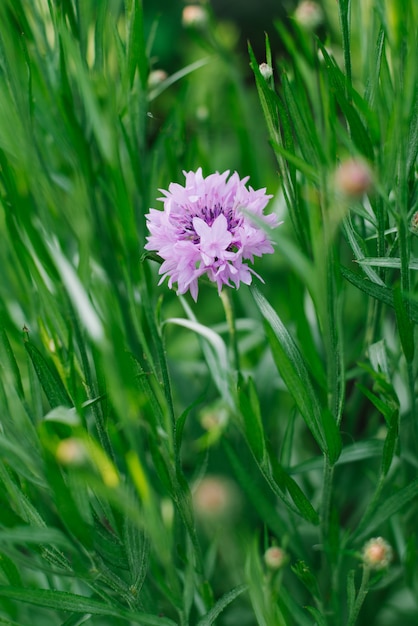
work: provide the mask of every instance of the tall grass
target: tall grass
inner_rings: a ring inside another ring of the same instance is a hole
[[[325,19],[318,36],[294,19],[275,24],[286,52],[273,54],[266,38],[266,59],[236,57],[227,29],[212,18],[189,36],[182,68],[156,85],[149,81],[158,22],[147,33],[141,1],[4,0],[0,5],[0,218],[2,279],[0,283],[0,623],[17,625],[218,624],[329,626],[415,624],[418,614],[417,538],[416,519],[418,504],[415,324],[418,320],[416,243],[418,116],[416,49],[418,13],[413,0],[324,3]],[[285,223],[272,233],[277,252],[256,266],[266,282],[222,294],[203,283],[197,304],[158,285],[158,264],[142,252],[147,232],[144,215],[171,181],[182,181],[181,170],[202,167],[208,173],[229,168],[276,193],[272,206]],[[338,182],[338,167],[350,158],[372,173],[370,184],[357,196]],[[374,564],[362,551],[367,541],[380,536],[392,547],[393,560]],[[274,69],[267,79],[258,67],[263,60]],[[270,547],[281,547],[272,562]]]

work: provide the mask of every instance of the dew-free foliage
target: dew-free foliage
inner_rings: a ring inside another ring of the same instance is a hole
[[[0,429],[0,623],[23,626],[132,625],[394,626],[418,623],[417,453],[418,443],[416,324],[418,320],[417,288],[418,134],[417,4],[412,0],[291,2],[273,19],[262,49],[258,32],[250,32],[248,50],[233,23],[202,2],[182,15],[184,2],[96,1],[3,0],[0,4]]]

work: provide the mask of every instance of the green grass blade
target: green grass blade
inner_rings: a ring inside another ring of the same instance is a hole
[[[52,591],[41,589],[25,589],[14,587],[0,586],[0,596],[19,602],[24,602],[34,605],[61,611],[70,611],[80,613],[90,613],[94,615],[110,616],[121,619],[125,619],[144,626],[175,626],[175,622],[170,619],[162,617],[156,617],[143,613],[136,613],[126,610],[117,608],[94,599],[62,591]]]
[[[371,518],[369,518],[365,527],[360,525],[356,533],[356,541],[360,543],[363,541],[395,514],[403,509],[406,505],[415,500],[418,496],[418,479],[415,479],[406,486],[401,488],[397,492],[386,498],[375,511]]]
[[[266,333],[279,371],[301,414],[322,452],[326,453],[327,447],[321,417],[321,404],[315,393],[311,383],[306,365],[299,350],[278,316],[264,297],[257,289],[252,288],[252,293],[260,311],[266,322]]]
[[[36,374],[43,389],[50,405],[53,408],[61,405],[69,407],[74,406],[59,375],[51,360],[48,362],[35,345],[31,341],[26,341],[24,345],[35,370]]]
[[[214,623],[217,618],[233,601],[247,590],[247,585],[242,584],[236,587],[225,594],[219,599],[208,613],[202,618],[201,618],[197,624],[197,626],[210,626]]]

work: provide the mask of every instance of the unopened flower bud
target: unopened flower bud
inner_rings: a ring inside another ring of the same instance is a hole
[[[273,73],[273,70],[271,66],[264,62],[259,65],[259,68],[260,72],[265,80],[266,80],[270,79]]]
[[[189,5],[184,8],[182,14],[182,22],[183,26],[187,28],[191,27],[198,28],[202,28],[206,26],[208,22],[208,15],[205,9],[198,5]]]
[[[323,21],[323,12],[321,8],[317,3],[310,0],[303,0],[298,6],[295,11],[294,16],[295,20],[300,26],[306,30],[312,31],[316,29]]]
[[[345,195],[353,197],[360,197],[370,189],[372,185],[372,174],[368,165],[362,160],[353,158],[345,161],[338,168],[335,175],[335,184],[337,189]]]
[[[410,222],[410,230],[413,234],[418,235],[418,211],[416,211],[413,215]]]
[[[381,537],[369,539],[363,547],[362,556],[364,564],[372,569],[381,570],[387,567],[393,558],[393,550],[389,543]]]
[[[235,514],[240,505],[240,497],[235,483],[227,479],[220,477],[213,476],[203,478],[193,490],[193,501],[196,514],[200,519],[208,521],[216,521],[224,520]]]
[[[277,546],[271,546],[265,551],[264,555],[264,559],[265,563],[269,569],[274,570],[280,569],[286,563],[287,559],[287,555],[285,551],[281,548]]]
[[[160,84],[165,80],[166,80],[168,76],[167,72],[161,69],[156,69],[152,71],[151,71],[148,77],[148,86],[151,88],[155,87]]]
[[[56,457],[58,461],[64,465],[82,465],[86,459],[86,450],[83,442],[76,438],[71,437],[63,440],[58,445],[56,451]]]

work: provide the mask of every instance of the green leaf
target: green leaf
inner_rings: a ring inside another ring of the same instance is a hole
[[[363,257],[365,258],[358,259],[358,263],[363,266],[371,266],[388,268],[397,269],[401,269],[401,261],[400,257]],[[408,266],[410,270],[418,270],[418,261],[413,259],[409,262]]]
[[[244,463],[241,457],[232,447],[226,438],[222,438],[221,443],[239,483],[245,491],[255,510],[267,526],[275,535],[279,537],[286,533],[286,526],[278,514],[274,503],[264,494],[264,490],[259,487],[259,479],[255,472]]]
[[[280,607],[286,609],[288,614],[292,617],[292,623],[294,623],[298,626],[312,626],[312,621],[309,617],[304,611],[299,603],[295,598],[295,594],[288,591],[283,584],[280,589],[279,599]]]
[[[30,358],[36,373],[51,407],[54,408],[60,405],[64,406],[71,407],[73,404],[57,371],[52,361],[47,362],[36,346],[29,341],[23,343]]]
[[[53,452],[49,449],[53,444],[54,434],[49,433],[48,425],[45,423],[40,426],[40,436],[45,448],[44,450],[45,472],[48,483],[52,491],[55,505],[64,524],[71,534],[87,547],[92,549],[93,541],[92,528],[87,524],[78,508],[65,478],[63,469],[59,465]]]
[[[127,51],[129,78],[130,86],[132,87],[137,67],[138,68],[140,81],[144,89],[146,85],[148,72],[148,62],[146,56],[146,49],[144,33],[142,0],[126,0],[127,25],[128,33]]]
[[[380,398],[361,383],[357,383],[357,386],[362,392],[372,403],[384,417],[387,424],[389,426],[391,422],[393,411],[394,413],[394,407],[390,405],[386,402]]]
[[[353,611],[356,599],[355,578],[355,570],[349,570],[347,577],[347,611],[350,616]]]
[[[359,533],[356,538],[358,542],[365,540],[368,536],[409,503],[418,497],[418,479],[415,479],[406,486],[400,489],[392,495],[386,498],[384,502],[377,508],[372,517],[367,523],[365,528],[359,527],[358,531]]]
[[[262,462],[266,454],[266,448],[264,436],[264,431],[261,416],[260,408],[256,390],[251,377],[248,382],[246,392],[242,389],[238,389],[238,399],[240,411],[244,421],[245,432],[248,444],[258,462]]]
[[[163,81],[148,94],[148,102],[151,102],[172,85],[191,73],[205,66],[211,61],[210,57],[206,57],[188,65],[180,70],[171,75]],[[145,252],[144,256],[161,263],[161,258],[153,253]]]
[[[261,293],[255,288],[250,288],[259,309],[265,320],[266,332],[276,365],[303,418],[319,446],[321,451],[328,454],[327,446],[321,416],[322,408],[312,386],[306,365],[298,348],[276,313]]]
[[[393,291],[387,287],[376,283],[353,272],[346,267],[340,265],[341,272],[344,278],[345,278],[352,284],[368,295],[385,304],[394,307]],[[413,322],[418,322],[418,306],[413,300],[409,303],[410,311],[410,317]]]
[[[274,141],[277,146],[281,144],[279,131],[277,125],[277,105],[278,97],[271,89],[262,75],[251,45],[249,43],[249,52],[251,63],[251,67],[254,72],[258,93],[269,133],[270,139]]]
[[[295,88],[294,83],[291,83],[286,73],[282,73],[282,86],[285,102],[297,141],[300,150],[305,161],[313,168],[317,169],[325,163],[325,155],[315,127],[315,121],[312,117],[311,111],[308,104],[303,108],[305,97],[304,92]]]
[[[309,566],[303,561],[299,560],[296,564],[291,566],[292,571],[295,575],[305,587],[314,597],[319,598],[320,595],[317,578],[316,577]]]
[[[376,458],[381,456],[383,448],[383,442],[379,440],[370,440],[352,444],[343,448],[340,456],[337,461],[336,465],[340,465],[349,464],[362,461],[371,458]],[[299,464],[288,469],[289,474],[294,474],[303,473],[316,470],[321,470],[323,467],[323,458],[319,456]]]
[[[4,553],[0,552],[0,568],[3,572],[8,581],[12,585],[21,586],[22,582],[20,574],[18,569],[12,560]]]
[[[20,526],[14,526],[16,527],[5,529],[6,528],[0,529],[0,543],[21,544],[49,544],[68,549],[72,547],[71,543],[59,529],[48,527]]]
[[[399,434],[399,411],[393,411],[388,429],[387,435],[385,439],[382,458],[382,474],[385,475],[387,474],[390,468],[395,452]]]
[[[367,103],[361,99],[359,95],[351,86],[351,80],[346,78],[335,62],[330,56],[325,47],[319,43],[321,49],[332,88],[336,99],[349,125],[350,129],[351,137],[358,150],[370,161],[374,161],[374,153],[369,130],[364,124],[358,112],[352,102],[361,102],[363,113],[368,111]],[[345,5],[348,0],[344,0]]]
[[[215,621],[222,611],[229,605],[238,597],[248,589],[247,585],[239,585],[231,590],[225,594],[219,599],[208,613],[202,618],[201,618],[197,624],[197,626],[211,626]]]
[[[14,587],[0,586],[0,596],[19,602],[24,602],[35,605],[60,611],[68,611],[80,613],[90,613],[93,615],[100,615],[114,617],[121,619],[125,619],[144,626],[177,626],[170,618],[158,617],[143,613],[132,612],[124,609],[119,609],[98,600],[62,591],[53,591],[42,589],[33,589]]]
[[[270,479],[273,478],[279,488],[284,491],[288,491],[293,501],[303,518],[309,522],[316,525],[319,523],[319,518],[317,513],[297,483],[284,469],[276,458],[273,451],[269,449],[269,461],[271,469],[271,472],[267,470],[267,475]]]
[[[86,615],[80,616],[80,614],[73,614],[61,624],[59,625],[62,626],[80,626],[88,621],[92,618],[92,615]]]
[[[305,608],[312,616],[315,620],[315,625],[318,626],[327,626],[327,622],[323,614],[316,608],[312,606],[311,606],[306,605]]]
[[[409,309],[409,303],[405,303],[404,298],[398,285],[393,291],[395,313],[397,322],[399,335],[403,352],[404,352],[405,358],[408,363],[412,363],[414,356],[414,350],[415,346],[414,337],[414,326],[408,316],[407,309]]]
[[[223,398],[228,401],[230,397],[229,384],[229,370],[227,350],[224,341],[216,332],[193,319],[173,318],[165,320],[165,324],[173,324],[190,329],[203,339],[202,345],[209,370]]]
[[[273,149],[289,162],[290,162],[294,165],[296,169],[306,176],[307,179],[316,184],[320,183],[319,182],[319,176],[316,169],[310,165],[304,160],[291,152],[282,146],[272,140],[271,142]]]
[[[340,456],[342,448],[342,443],[340,431],[336,422],[331,412],[328,408],[324,408],[322,412],[322,418],[325,437],[327,446],[328,456],[331,464],[334,465]]]
[[[18,365],[7,335],[3,328],[0,332],[0,363],[5,369],[11,373],[14,384],[20,398],[24,399],[24,394],[22,382]]]

